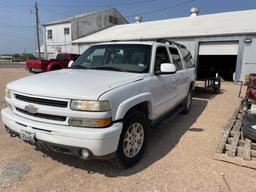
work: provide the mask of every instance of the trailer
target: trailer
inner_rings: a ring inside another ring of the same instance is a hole
[[[198,79],[197,77],[197,81],[203,82],[203,85],[199,83],[196,83],[196,87],[204,88],[204,90],[208,91],[212,91],[216,94],[222,93],[221,92],[221,78],[219,77],[210,77],[212,78],[200,79],[200,78]]]
[[[213,91],[213,93],[218,94],[221,92],[221,87],[222,77],[218,74],[222,74],[221,71],[222,73],[221,69],[217,68],[213,65],[210,63],[206,62],[200,63],[197,59],[196,72],[197,72],[196,79],[199,82],[204,82],[195,84],[200,86],[197,87],[203,88],[208,91]]]

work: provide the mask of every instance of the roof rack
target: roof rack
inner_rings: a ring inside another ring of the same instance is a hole
[[[157,39],[156,42],[165,43],[167,43],[171,45],[175,45],[179,47],[186,48],[185,46],[180,44],[176,42],[165,39]]]
[[[176,42],[165,39],[154,39],[156,40],[148,39],[134,40],[120,40],[114,39],[116,40],[112,40],[109,42],[113,42],[128,41],[153,41],[161,43],[168,43],[170,45],[175,45],[180,48],[185,48],[186,50],[186,46],[183,45]]]

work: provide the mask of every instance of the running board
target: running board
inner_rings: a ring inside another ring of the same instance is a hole
[[[184,110],[184,106],[180,105],[179,106],[168,112],[162,116],[155,120],[151,122],[151,128],[155,129],[158,128],[159,128],[159,126],[167,120],[171,120],[175,118],[177,116]]]

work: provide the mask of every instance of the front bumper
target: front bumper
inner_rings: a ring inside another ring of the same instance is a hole
[[[37,68],[28,68],[28,70],[32,73],[39,73],[43,72],[43,69]]]
[[[115,152],[117,149],[120,135],[122,130],[123,124],[120,122],[112,124],[110,127],[104,128],[84,128],[53,124],[34,121],[19,116],[13,113],[10,108],[6,108],[1,111],[1,115],[4,123],[7,127],[18,134],[20,134],[21,130],[30,132],[35,133],[35,140],[40,142],[49,143],[53,145],[68,146],[68,148],[87,149],[92,153],[92,156],[97,157],[106,156]]]

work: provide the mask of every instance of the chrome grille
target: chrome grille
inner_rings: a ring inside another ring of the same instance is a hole
[[[16,107],[16,110],[21,113],[31,116],[35,117],[40,118],[51,120],[60,121],[66,121],[66,117],[62,116],[52,115],[40,113],[37,113],[33,114],[26,111],[22,109]]]
[[[15,94],[15,98],[18,100],[24,101],[26,102],[38,104],[42,105],[58,107],[65,108],[68,106],[68,102],[67,101],[63,101],[47,99],[38,98],[34,97],[30,97],[18,94]]]

